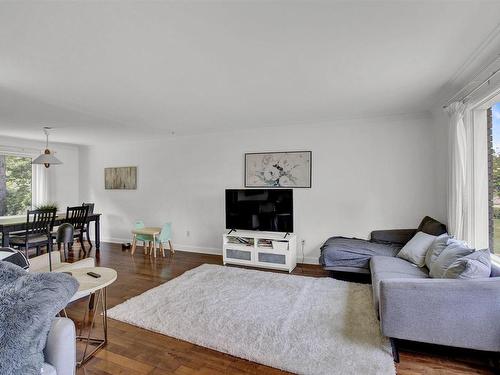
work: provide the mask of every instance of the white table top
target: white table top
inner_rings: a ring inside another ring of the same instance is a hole
[[[72,298],[70,302],[77,300],[88,295],[108,286],[114,282],[117,278],[117,273],[114,269],[103,267],[91,267],[87,268],[74,269],[70,270],[72,276],[76,278],[80,285],[78,290]],[[87,276],[87,272],[93,272],[101,275],[101,278],[95,278],[88,275]]]
[[[133,234],[142,235],[149,235],[151,236],[160,234],[162,228],[158,227],[145,227],[141,228],[133,229],[132,232]]]

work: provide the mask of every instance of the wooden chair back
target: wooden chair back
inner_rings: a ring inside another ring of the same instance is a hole
[[[84,202],[83,204],[82,202],[82,206],[85,206],[89,207],[88,211],[88,215],[90,215],[94,213],[94,211],[95,203],[93,203],[87,202],[89,203]]]
[[[75,231],[79,230],[83,231],[87,223],[88,217],[89,206],[76,206],[72,207],[67,207],[66,216],[65,222],[69,223],[73,226]]]
[[[72,224],[68,223],[62,223],[58,228],[56,235],[56,241],[57,245],[62,244],[66,245],[73,242],[74,238],[74,228]]]
[[[27,210],[27,223],[25,235],[26,237],[26,242],[28,242],[28,237],[34,235],[45,235],[49,229],[51,232],[54,226],[56,214],[56,208],[52,208],[48,209]]]
[[[158,239],[160,243],[165,243],[170,240],[171,240],[171,231],[172,225],[171,223],[168,223],[164,224],[160,233],[158,237]]]

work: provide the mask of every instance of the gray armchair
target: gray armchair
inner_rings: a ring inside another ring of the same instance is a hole
[[[43,366],[43,375],[74,375],[76,367],[76,337],[75,326],[72,320],[65,318],[55,318],[52,323],[52,325],[48,335],[47,342],[44,351],[45,362]]]

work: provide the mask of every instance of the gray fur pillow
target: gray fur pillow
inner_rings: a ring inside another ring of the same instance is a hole
[[[71,276],[61,273],[27,273],[19,267],[8,262],[0,262],[0,278],[7,281],[0,285],[0,374],[11,375],[9,374],[39,375],[44,361],[43,352],[52,321],[57,313],[65,307],[78,288],[78,282]],[[4,279],[1,275],[9,275]],[[13,277],[17,273],[18,277]]]
[[[19,266],[14,265],[13,263],[0,261],[0,288],[14,281],[20,277],[25,275],[29,272]],[[8,266],[12,265],[13,267]]]

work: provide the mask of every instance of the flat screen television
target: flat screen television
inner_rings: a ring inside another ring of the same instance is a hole
[[[284,232],[293,232],[293,189],[227,189],[225,195],[226,223],[226,229],[233,229]]]

